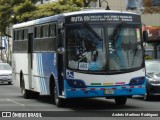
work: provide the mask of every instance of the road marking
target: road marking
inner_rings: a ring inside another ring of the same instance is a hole
[[[6,99],[6,100],[14,103],[21,106],[25,106],[25,105],[17,102],[10,99]]]

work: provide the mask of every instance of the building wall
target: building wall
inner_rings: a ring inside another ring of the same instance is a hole
[[[141,15],[142,17],[142,21],[145,25],[150,26],[160,26],[160,14],[143,14]]]
[[[108,4],[111,10],[117,10],[122,11],[126,10],[126,3],[125,5],[126,1],[124,0],[107,0],[108,2]],[[106,5],[106,3],[104,2],[102,3]],[[102,1],[103,0],[101,0],[101,1]]]
[[[107,1],[109,6],[111,10],[115,10],[126,11],[134,12],[138,13],[140,11],[135,10],[131,11],[133,10],[126,10],[126,0],[100,0],[105,2],[102,2],[102,8],[106,8],[107,3],[104,1]],[[160,26],[160,15],[158,14],[141,14],[142,20],[143,23],[148,26]],[[97,2],[97,6],[99,6],[99,2]]]

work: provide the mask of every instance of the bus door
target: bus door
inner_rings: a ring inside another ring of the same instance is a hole
[[[29,85],[29,89],[33,89],[34,87],[33,74],[32,70],[33,72],[33,33],[29,33],[28,36],[28,77]]]

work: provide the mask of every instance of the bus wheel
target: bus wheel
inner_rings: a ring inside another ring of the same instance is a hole
[[[59,107],[63,107],[65,103],[63,102],[65,102],[63,98],[58,97],[57,88],[55,84],[54,86],[54,101],[58,108]]]
[[[123,96],[119,97],[115,97],[115,103],[118,105],[125,105],[126,101],[127,101],[127,97],[121,97]]]
[[[23,96],[25,99],[29,99],[31,95],[29,90],[26,90],[25,87],[24,78],[22,74],[21,79],[21,92]]]

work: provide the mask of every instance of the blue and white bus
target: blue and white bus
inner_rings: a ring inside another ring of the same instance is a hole
[[[13,25],[13,54],[12,58],[13,74],[13,79],[20,87],[25,98],[29,98],[34,95],[51,95],[51,97],[57,106],[61,106],[65,104],[65,99],[74,98],[104,97],[115,99],[115,103],[119,105],[124,105],[129,97],[133,95],[145,95],[145,74],[144,63],[143,36],[141,27],[142,25],[140,15],[135,13],[103,10],[88,10],[86,11],[80,11],[61,14]]]

